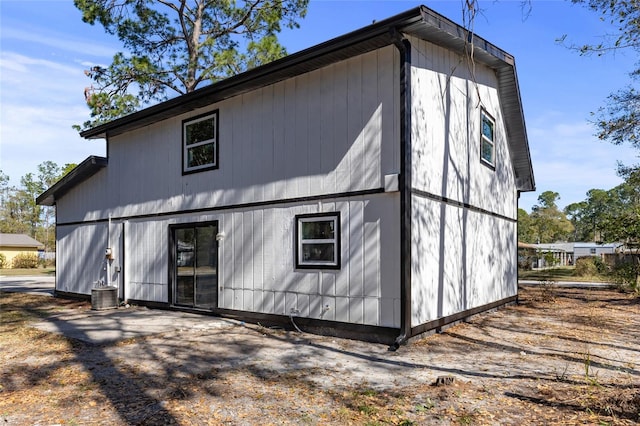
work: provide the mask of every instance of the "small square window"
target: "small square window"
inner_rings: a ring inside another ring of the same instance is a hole
[[[495,120],[482,109],[481,116],[481,133],[480,154],[481,162],[491,167],[495,167]]]
[[[339,213],[326,213],[324,214],[300,215],[296,216],[296,268],[319,269],[340,269],[340,218]]]
[[[183,121],[183,174],[213,169],[218,167],[218,110],[211,113]]]

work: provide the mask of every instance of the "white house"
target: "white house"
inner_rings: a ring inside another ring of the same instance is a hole
[[[613,254],[617,252],[623,245],[622,243],[606,243],[584,242],[573,242],[575,260],[581,257],[586,257],[593,256],[603,258],[605,254]]]
[[[118,287],[119,298],[142,304],[243,318],[264,323],[294,321],[300,328],[399,345],[413,336],[488,309],[517,300],[517,212],[519,192],[535,189],[514,57],[431,10],[422,6],[212,85],[81,133],[84,138],[106,138],[108,158],[90,157],[37,199],[40,204],[57,206],[57,294],[87,297],[97,280]]]

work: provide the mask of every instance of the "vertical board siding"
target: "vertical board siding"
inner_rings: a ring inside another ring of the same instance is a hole
[[[169,260],[168,253],[169,237],[168,220],[147,220],[145,221],[129,221],[125,229],[125,298],[139,300],[167,303],[169,302],[168,285],[168,266]]]
[[[288,316],[293,310],[298,312],[296,316],[393,327],[399,326],[399,312],[395,312],[394,304],[399,300],[398,274],[399,268],[399,237],[393,228],[400,222],[397,207],[397,195],[380,195],[370,198],[357,197],[353,200],[269,208],[223,213],[218,216],[220,231],[227,235],[220,244],[221,262],[219,279],[221,308]],[[340,270],[296,270],[294,266],[296,249],[294,233],[295,215],[333,211],[341,211],[341,243],[343,256],[348,256],[349,261],[344,261]]]
[[[100,281],[107,282],[105,256],[105,250],[108,246],[108,227],[106,223],[74,226],[57,226],[56,265],[56,290],[64,292],[75,293],[87,295],[91,294],[91,289]]]
[[[457,313],[517,294],[516,223],[506,218],[516,218],[517,192],[497,88],[497,78],[493,70],[476,63],[472,71],[468,58],[421,40],[412,38],[412,188],[473,207],[462,207],[416,195],[412,196],[412,326]],[[496,119],[495,171],[480,162],[480,128],[481,106]]]
[[[415,261],[412,266],[412,327],[435,319],[480,306],[517,294],[516,224],[506,220],[424,198],[414,196],[412,200],[414,213],[412,225],[413,229],[412,250]]]
[[[109,226],[107,246],[112,249],[113,258],[110,262],[109,268],[110,274],[109,281],[109,285],[114,286],[118,288],[118,296],[120,299],[124,299],[124,294],[122,292],[122,270],[124,267],[124,253],[122,249],[124,244],[124,235],[123,224],[119,222],[113,222],[107,226]]]
[[[399,174],[400,88],[398,70],[399,55],[393,45],[231,98],[201,109],[110,138],[108,167],[74,188],[58,202],[60,223],[88,220],[106,220],[110,215],[125,231],[124,279],[125,298],[170,304],[169,226],[173,224],[217,220],[224,237],[219,243],[218,308],[289,316],[293,309],[304,317],[398,328],[400,324],[400,287],[399,194],[395,193],[325,200],[306,204],[269,205],[257,208],[240,208],[236,205],[381,188],[386,174]],[[338,270],[295,270],[295,214],[340,211],[342,267]],[[219,119],[219,169],[182,176],[182,120],[218,109]],[[230,207],[200,215],[179,212],[183,210]],[[81,225],[68,227],[73,241],[84,232]],[[60,271],[74,277],[87,271],[66,272],[73,259]]]
[[[507,143],[507,136],[497,90],[498,82],[494,70],[480,64],[473,64],[473,74],[467,58],[422,40],[412,38],[412,97],[413,187],[448,199],[466,203],[485,210],[513,218],[517,217],[517,193],[515,189],[515,176]],[[496,166],[494,170],[480,163],[480,125],[481,107],[485,108],[496,120],[495,160]]]
[[[399,172],[398,144],[399,85],[397,79],[397,54],[394,47],[389,46],[225,100],[215,104],[120,135],[109,138],[109,163],[106,168],[69,192],[59,203],[59,222],[64,222],[104,219],[110,214],[117,218],[239,204],[379,188],[383,185],[383,175]],[[218,109],[219,123],[219,169],[182,176],[182,120]]]

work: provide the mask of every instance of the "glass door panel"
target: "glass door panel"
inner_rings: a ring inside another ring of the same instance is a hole
[[[173,229],[173,235],[175,259],[174,284],[174,304],[183,306],[208,309],[216,308],[217,304],[217,223],[213,224],[195,225]]]
[[[205,308],[212,308],[216,306],[217,298],[217,239],[216,241],[217,229],[216,225],[196,228],[196,251],[195,256],[196,260],[195,265],[195,306]]]

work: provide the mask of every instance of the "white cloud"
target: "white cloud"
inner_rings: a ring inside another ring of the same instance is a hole
[[[5,50],[0,53],[0,69],[2,72],[2,83],[5,89],[13,89],[6,83],[13,83],[22,81],[30,75],[35,76],[41,76],[45,77],[53,73],[57,76],[65,79],[83,77],[84,75],[82,68],[67,65],[52,61],[43,59],[30,57],[17,53]],[[38,85],[49,84],[50,80],[46,78],[42,81],[35,81]]]
[[[4,173],[10,176],[12,184],[18,184],[20,177],[29,172],[35,172],[38,164],[48,160],[53,161],[60,165],[80,162],[89,155],[104,155],[104,143],[87,141],[81,138],[71,126],[82,123],[88,116],[88,109],[84,104],[83,89],[89,82],[80,65],[72,63],[62,63],[9,51],[1,51],[0,59],[0,167]]]
[[[558,192],[561,198],[558,203],[561,208],[569,204],[585,200],[588,189],[610,189],[623,181],[616,174],[617,161],[622,161],[631,164],[637,161],[638,152],[632,148],[616,146],[602,141],[594,136],[595,128],[585,120],[568,120],[564,114],[544,113],[542,117],[535,117],[528,128],[531,151],[537,189],[535,193],[521,194],[520,207],[530,212],[531,205],[537,204],[538,195],[547,190]]]
[[[57,50],[62,50],[70,52],[80,53],[85,56],[100,57],[112,57],[116,51],[113,47],[98,44],[94,42],[81,40],[52,32],[44,32],[39,28],[40,31],[29,31],[8,27],[2,28],[2,38],[8,40],[12,40],[20,42],[29,42],[38,44],[38,45],[51,47]]]

